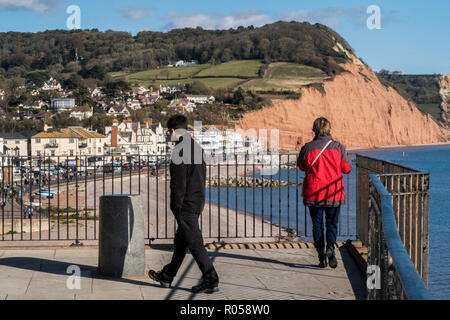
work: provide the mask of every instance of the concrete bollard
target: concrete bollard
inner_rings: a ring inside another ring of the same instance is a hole
[[[101,275],[113,277],[136,277],[145,275],[145,254],[144,231],[144,207],[141,197],[137,195],[105,195],[100,197],[99,234],[99,255],[98,270]]]

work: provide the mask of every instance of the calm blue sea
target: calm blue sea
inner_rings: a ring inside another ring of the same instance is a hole
[[[429,288],[433,297],[439,299],[450,299],[450,246],[448,240],[450,236],[450,210],[445,202],[450,192],[450,145],[436,146],[380,149],[371,151],[358,151],[358,153],[396,163],[427,172],[431,173],[430,196],[430,240],[429,273]],[[239,210],[245,212],[249,215],[261,216],[270,221],[296,230],[298,234],[308,241],[311,237],[311,221],[301,199],[301,187],[285,187],[268,189],[254,188],[236,188],[220,188],[220,204],[224,206],[228,203],[231,210]],[[354,167],[349,177],[345,176],[346,191],[348,200],[346,205],[341,208],[339,239],[344,240],[355,237],[355,214],[356,206],[355,199],[356,189],[355,178],[356,171]],[[271,176],[273,180],[296,181],[302,182],[304,174],[297,170],[281,170],[279,174]],[[207,200],[211,199],[215,203],[219,203],[219,192],[217,188],[212,188],[207,191]],[[270,179],[270,175],[263,178]],[[253,176],[260,178],[259,174]],[[256,230],[256,235],[260,232]],[[347,193],[347,184],[349,189]]]

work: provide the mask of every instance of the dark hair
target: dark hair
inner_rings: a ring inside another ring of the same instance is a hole
[[[173,130],[182,129],[186,129],[187,131],[187,120],[186,116],[179,114],[171,117],[167,122],[167,128],[170,130],[175,129]]]
[[[313,131],[316,137],[323,136],[329,136],[331,133],[331,124],[326,118],[322,117],[315,119],[313,126]]]

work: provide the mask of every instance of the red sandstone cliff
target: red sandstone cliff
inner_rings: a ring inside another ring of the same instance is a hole
[[[379,82],[377,77],[371,69],[360,63],[353,62],[342,65],[347,71],[324,83],[325,96],[315,88],[301,88],[301,97],[296,100],[283,100],[275,101],[273,106],[254,112],[248,113],[236,124],[236,128],[245,130],[253,128],[279,129],[280,141],[280,149],[297,149],[313,137],[312,128],[313,121],[318,117],[323,116],[331,120],[333,137],[348,147],[366,147],[370,148],[389,145],[429,144],[446,141],[449,132],[440,126],[427,115],[422,114],[413,103],[409,103],[392,88],[387,88]]]

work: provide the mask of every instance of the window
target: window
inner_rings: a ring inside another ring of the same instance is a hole
[[[16,145],[20,144],[20,142],[21,141],[17,140],[15,142]]]
[[[99,147],[98,149],[98,153],[101,153],[101,148]]]
[[[69,141],[69,143],[74,143],[74,138],[70,138]]]
[[[41,152],[40,151],[36,151],[36,156],[40,157],[41,156]]]
[[[35,139],[36,143],[40,143],[41,141],[41,139],[39,138],[37,138]]]
[[[51,156],[55,156],[55,151],[53,150],[51,150]]]
[[[72,150],[70,150],[70,156],[73,156],[74,155],[74,151]]]
[[[50,139],[50,144],[52,144],[52,145],[56,144],[56,139]]]

